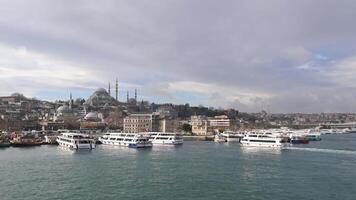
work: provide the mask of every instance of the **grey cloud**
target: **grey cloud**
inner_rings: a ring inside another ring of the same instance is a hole
[[[282,0],[262,1],[244,0],[232,1],[201,0],[119,1],[73,1],[69,2],[49,1],[16,1],[5,1],[0,9],[0,43],[15,47],[22,46],[60,59],[69,60],[96,71],[95,78],[108,79],[118,76],[122,82],[145,86],[150,84],[158,87],[145,90],[145,96],[158,95],[174,99],[174,91],[165,91],[166,83],[177,81],[193,81],[224,86],[236,86],[260,93],[268,93],[275,97],[269,99],[272,111],[307,111],[346,110],[347,105],[343,107],[332,104],[325,97],[325,90],[338,87],[335,83],[318,70],[298,70],[297,67],[313,60],[314,55],[323,54],[336,60],[340,60],[356,55],[356,27],[352,25],[356,15],[356,2],[349,0],[314,0],[288,1]],[[240,102],[235,103],[209,100],[213,106],[230,105],[248,109],[258,109],[262,97],[257,96],[254,105],[244,105]],[[333,89],[334,94],[342,96],[351,102],[351,96],[341,87],[341,91]],[[316,102],[302,92],[310,90],[320,99]],[[213,95],[224,98],[224,92]],[[348,108],[355,111],[352,102]]]

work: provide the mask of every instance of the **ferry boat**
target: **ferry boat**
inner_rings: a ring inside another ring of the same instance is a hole
[[[243,137],[242,134],[238,134],[231,132],[224,132],[220,135],[224,138],[225,138],[226,142],[240,142],[241,138]]]
[[[69,133],[65,132],[58,136],[56,142],[57,140],[58,145],[64,147],[71,149],[77,150],[82,149],[95,149],[96,146],[95,141],[93,138],[86,134],[78,133]]]
[[[277,136],[261,134],[248,134],[242,138],[240,142],[242,146],[255,147],[282,147],[286,146],[286,143],[283,138]]]
[[[143,148],[152,147],[152,143],[153,142],[149,141],[149,136],[143,135],[144,134],[128,133],[108,133],[99,138],[100,142],[105,145],[111,145],[124,146],[132,148]]]
[[[160,132],[151,132],[147,134],[151,135],[149,140],[152,142],[153,145],[178,145],[183,144],[183,139],[182,135],[178,133]]]

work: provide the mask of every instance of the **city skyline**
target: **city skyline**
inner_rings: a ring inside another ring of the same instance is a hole
[[[19,1],[3,2],[0,15],[0,97],[15,92],[23,93],[27,96],[50,100],[67,99],[71,91],[75,97],[87,98],[98,88],[106,88],[111,81],[111,96],[115,97],[115,78],[119,80],[119,100],[124,101],[128,89],[132,98],[136,87],[140,98],[151,102],[199,105],[237,109],[244,112],[253,112],[265,109],[274,113],[289,112],[356,112],[356,48],[353,44],[356,40],[356,29],[352,25],[355,14],[356,3],[349,1],[286,1],[278,0],[265,2],[251,1],[184,1],[106,1],[99,5],[93,1],[60,3],[55,1]]]

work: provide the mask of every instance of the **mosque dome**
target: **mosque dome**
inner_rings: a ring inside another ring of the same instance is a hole
[[[109,105],[115,105],[116,103],[115,99],[112,97],[110,95],[104,88],[99,88],[90,96],[86,102],[88,105],[97,106],[105,106],[106,104]]]
[[[98,113],[96,112],[89,112],[84,118],[85,120],[94,121],[98,120],[99,118]]]
[[[70,108],[66,105],[62,105],[64,106],[60,106],[57,110],[57,113],[69,113],[70,112]]]
[[[94,93],[99,94],[107,94],[109,93],[105,90],[107,89],[101,88],[97,89]]]

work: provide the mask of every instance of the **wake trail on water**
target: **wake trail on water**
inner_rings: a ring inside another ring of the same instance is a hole
[[[356,155],[356,151],[348,150],[344,150],[328,149],[311,148],[292,147],[287,147],[284,149],[297,150],[302,150],[306,151],[317,152],[330,153],[343,154]]]

